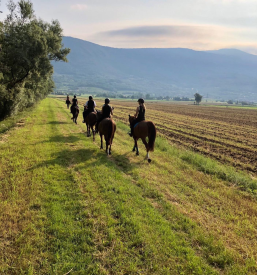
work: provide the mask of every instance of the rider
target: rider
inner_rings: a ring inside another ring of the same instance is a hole
[[[68,94],[66,100],[67,108],[69,108],[69,104],[71,104],[69,97],[69,96]]]
[[[113,113],[113,109],[115,108],[113,108],[109,105],[110,101],[110,99],[108,98],[105,99],[105,104],[102,106],[101,117],[97,119],[96,128],[96,132],[98,132],[98,126],[101,121],[106,118],[110,118]]]
[[[135,115],[136,119],[132,121],[130,125],[131,129],[131,133],[128,134],[132,137],[133,137],[134,127],[136,124],[140,122],[145,120],[145,112],[146,108],[144,103],[144,99],[140,98],[138,100],[139,105],[136,110],[136,114]]]
[[[84,110],[83,115],[84,121],[82,122],[85,122],[86,116],[90,113],[95,111],[96,104],[95,101],[94,101],[92,96],[89,96],[89,99],[84,106]]]
[[[76,97],[76,95],[74,95],[74,98],[72,100],[72,105],[70,109],[71,109],[71,114],[73,109],[74,108],[78,107],[78,101]]]

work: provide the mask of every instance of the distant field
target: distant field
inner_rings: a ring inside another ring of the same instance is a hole
[[[146,118],[154,122],[159,132],[165,136],[171,142],[185,147],[217,159],[222,162],[227,163],[236,167],[256,173],[257,171],[257,109],[231,108],[220,108],[212,106],[196,106],[191,103],[185,104],[173,104],[169,102],[149,102],[145,103],[147,108]],[[115,107],[114,115],[114,119],[124,122],[128,124],[128,114],[134,114],[137,106],[136,100],[132,101],[117,100],[111,99],[111,105]],[[86,102],[85,97],[79,101],[81,105]],[[97,100],[98,107],[104,103]]]
[[[43,100],[35,109],[20,114],[19,119],[0,122],[4,130],[0,135],[0,274],[15,275],[49,274],[96,275],[154,274],[158,275],[197,274],[217,274],[222,275],[257,274],[257,182],[245,173],[237,173],[234,168],[228,167],[208,158],[170,144],[165,138],[158,136],[150,165],[145,159],[144,145],[139,141],[140,156],[131,151],[134,142],[127,134],[129,127],[116,119],[117,129],[113,143],[111,156],[106,156],[104,150],[99,150],[100,140],[98,135],[94,141],[85,135],[86,127],[81,123],[82,113],[77,125],[71,121],[71,116],[64,103],[52,98]],[[136,106],[125,106],[118,102],[112,102],[117,116],[126,121],[127,114]],[[152,109],[151,104],[147,104],[148,114]],[[181,117],[178,109],[174,116]],[[160,129],[161,121],[156,121]]]

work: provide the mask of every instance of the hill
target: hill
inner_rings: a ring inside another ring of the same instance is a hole
[[[255,93],[257,85],[257,56],[249,54],[233,49],[225,49],[217,51],[196,51],[188,49],[178,48],[157,49],[153,48],[139,49],[121,49],[101,46],[93,43],[70,37],[63,37],[64,46],[70,48],[71,52],[68,57],[70,63],[54,63],[54,79],[56,83],[57,89],[62,89],[67,88],[73,91],[80,90],[85,91],[86,87],[96,87],[115,92],[138,91],[157,95],[184,96],[192,97],[196,90],[207,98],[207,96],[218,99],[223,99],[246,100],[252,101],[257,100],[257,94]]]

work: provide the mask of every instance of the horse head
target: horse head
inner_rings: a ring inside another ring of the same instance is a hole
[[[135,116],[131,116],[129,113],[129,122],[131,123],[135,118]]]
[[[97,110],[95,110],[96,112],[97,119],[101,117],[101,111]]]

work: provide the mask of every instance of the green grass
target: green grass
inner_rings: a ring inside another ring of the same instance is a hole
[[[127,135],[128,126],[118,122],[113,147],[113,155],[108,157],[99,149],[100,143],[98,136],[95,143],[84,135],[85,126],[80,124],[76,125],[71,122],[69,113],[62,102],[46,99],[32,112],[28,115],[21,127],[9,129],[8,136],[0,145],[0,224],[2,231],[0,249],[0,274],[65,274],[71,270],[71,274],[254,274],[256,270],[256,247],[250,241],[255,232],[256,224],[254,213],[257,204],[254,197],[241,189],[253,192],[255,189],[248,185],[250,178],[246,175],[236,174],[232,168],[226,167],[206,158],[172,146],[161,137],[157,138],[155,152],[151,154],[153,162],[149,165],[141,155],[137,157],[131,151],[133,144],[132,139]],[[140,142],[140,154],[145,154],[145,150]],[[227,175],[222,177],[222,171]]]
[[[183,149],[181,150],[174,146],[171,146],[165,138],[159,137],[156,141],[156,148],[168,154],[175,156],[191,165],[199,171],[203,172],[207,174],[213,175],[222,180],[226,181],[230,184],[238,186],[241,190],[246,191],[256,196],[257,194],[257,180],[252,178],[250,175],[242,171],[238,171],[233,167],[226,165],[220,163],[212,159],[196,153],[192,151]]]
[[[7,117],[7,118],[1,121],[0,122],[0,134],[2,134],[14,127],[17,126],[17,122],[18,123],[22,124],[23,123],[25,118],[32,112],[33,108],[34,107],[32,107],[20,112],[16,115]]]

